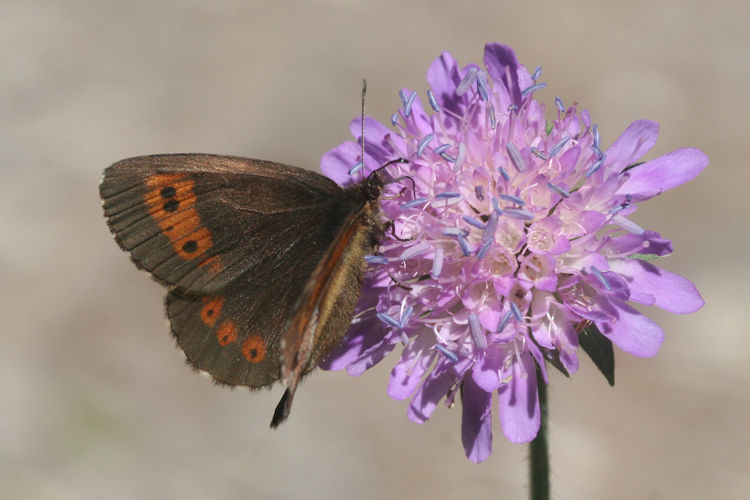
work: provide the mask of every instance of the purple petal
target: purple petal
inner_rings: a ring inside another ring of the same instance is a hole
[[[657,267],[647,262],[634,259],[618,259],[610,261],[610,267],[615,271],[628,278],[631,293],[630,300],[648,305],[653,305],[674,313],[683,314],[695,312],[703,306],[704,302],[693,283],[685,278]]]
[[[349,174],[349,170],[358,162],[358,157],[361,152],[360,146],[356,142],[348,141],[325,153],[321,158],[320,167],[321,172],[341,186],[346,186],[354,184],[359,179]]]
[[[427,80],[437,101],[442,109],[446,109],[459,116],[463,115],[466,99],[455,95],[455,90],[461,80],[461,76],[455,59],[448,52],[444,52],[430,66],[427,73]]]
[[[531,441],[537,434],[540,424],[540,412],[538,394],[536,370],[535,364],[530,353],[526,352],[521,355],[519,360],[512,364],[512,379],[498,389],[499,414],[503,433],[510,442],[517,443],[525,443]]]
[[[475,463],[483,462],[492,454],[492,422],[491,413],[492,393],[485,391],[475,384],[471,377],[465,377],[463,382],[461,395],[462,401],[462,442],[468,459]]]
[[[606,152],[607,157],[604,164],[605,168],[619,172],[626,167],[636,162],[636,160],[652,148],[656,141],[660,125],[656,122],[648,120],[639,120],[630,124],[627,128],[610,147]]]
[[[372,348],[383,341],[384,334],[382,325],[373,314],[361,321],[353,324],[339,346],[324,359],[319,365],[323,370],[341,370],[360,359]]]
[[[605,335],[618,347],[625,352],[640,357],[651,357],[656,354],[664,338],[664,332],[657,324],[625,303],[617,300],[611,300],[618,314],[618,318],[611,322],[595,322],[598,329]]]
[[[436,408],[440,400],[447,395],[448,392],[463,374],[470,364],[470,360],[466,357],[455,364],[443,357],[438,357],[438,363],[420,387],[411,402],[407,414],[409,419],[416,423],[423,423],[427,421]]]
[[[396,344],[385,337],[380,343],[378,343],[366,351],[361,358],[347,366],[346,373],[352,376],[360,376],[367,370],[384,359],[394,348]]]
[[[408,344],[404,349],[400,359],[392,370],[387,390],[388,395],[393,398],[398,400],[402,400],[410,397],[421,381],[424,374],[430,366],[435,357],[434,351],[426,354],[425,349],[434,343],[433,339],[426,335],[420,335]]]
[[[497,82],[502,82],[509,94],[511,103],[517,106],[521,106],[521,89],[519,83],[518,70],[519,64],[513,51],[511,48],[497,43],[490,43],[485,46],[484,63],[490,76]]]
[[[669,255],[674,251],[670,241],[661,237],[659,234],[653,231],[646,231],[640,234],[635,234],[631,233],[611,239],[606,245],[612,254],[618,254],[622,255],[634,253],[640,253],[661,256]]]
[[[623,195],[631,195],[635,201],[645,200],[693,179],[708,165],[708,157],[698,149],[690,148],[682,148],[633,168],[625,174],[629,178],[619,188],[616,194]]]
[[[481,354],[472,371],[472,377],[475,383],[485,391],[491,392],[497,389],[501,386],[501,377],[500,373],[503,363],[503,353],[497,345],[489,345]]]

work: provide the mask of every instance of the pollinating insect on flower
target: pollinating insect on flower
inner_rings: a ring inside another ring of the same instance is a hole
[[[389,226],[377,253],[367,257],[369,268],[353,324],[342,345],[322,365],[329,369],[345,369],[352,375],[360,375],[401,345],[388,385],[389,396],[409,401],[408,418],[416,423],[425,423],[443,400],[448,407],[460,399],[462,411],[462,440],[468,459],[479,463],[491,456],[493,418],[499,418],[503,434],[514,444],[534,440],[540,426],[539,386],[548,382],[548,366],[570,375],[578,370],[580,348],[587,352],[611,350],[611,345],[637,357],[655,356],[665,336],[660,326],[634,309],[633,304],[653,305],[675,313],[691,313],[704,304],[692,283],[649,262],[673,252],[670,241],[630,220],[637,204],[694,178],[709,162],[698,149],[683,148],[644,163],[639,160],[655,143],[659,124],[644,120],[635,121],[606,149],[590,114],[556,97],[550,114],[534,95],[546,87],[539,68],[531,75],[508,46],[487,44],[482,67],[472,64],[462,67],[445,52],[428,69],[426,95],[405,88],[400,92],[401,104],[388,127],[367,116],[364,123],[366,156],[362,162],[359,144],[347,141],[323,156],[321,170],[342,186],[352,185],[395,157],[408,160],[385,168],[392,181],[380,201],[382,213]],[[610,379],[613,366],[606,358],[594,360]],[[352,135],[360,137],[360,119],[352,122]],[[498,394],[499,408],[492,409],[493,392]]]

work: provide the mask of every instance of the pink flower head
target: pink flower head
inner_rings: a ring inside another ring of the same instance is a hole
[[[356,318],[344,342],[323,365],[358,375],[386,357],[399,343],[404,346],[389,379],[388,394],[395,399],[411,399],[407,417],[420,424],[428,419],[442,399],[450,407],[457,396],[463,405],[462,438],[468,459],[478,462],[490,457],[492,446],[492,392],[499,394],[497,412],[505,437],[516,444],[534,439],[540,423],[537,383],[547,383],[545,359],[568,374],[577,371],[579,341],[586,330],[638,357],[655,356],[664,337],[662,329],[628,303],[657,306],[676,313],[696,312],[704,303],[692,282],[647,262],[671,252],[671,243],[654,232],[643,229],[629,219],[638,203],[694,178],[708,163],[707,157],[697,149],[681,149],[645,163],[636,163],[655,143],[659,125],[645,120],[635,122],[605,151],[600,150],[600,136],[588,113],[555,99],[554,120],[546,121],[545,108],[533,96],[547,85],[538,81],[540,69],[531,76],[509,47],[492,43],[485,46],[484,66],[459,66],[449,53],[443,53],[429,68],[426,106],[413,90],[401,90],[402,105],[391,119],[392,130],[368,116],[365,120],[366,158],[362,164],[358,144],[346,142],[322,156],[321,171],[342,185],[350,185],[388,161],[401,157],[409,162],[386,167],[391,178],[409,177],[387,185],[381,200],[383,217],[394,225],[382,241],[378,255],[368,256],[369,270]],[[352,134],[359,138],[360,120],[352,122]]]

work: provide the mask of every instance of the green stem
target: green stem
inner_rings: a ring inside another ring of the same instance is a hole
[[[529,474],[530,478],[530,500],[549,500],[550,496],[549,465],[549,454],[547,436],[547,387],[543,380],[538,370],[537,372],[538,387],[540,410],[540,427],[537,436],[530,444]]]

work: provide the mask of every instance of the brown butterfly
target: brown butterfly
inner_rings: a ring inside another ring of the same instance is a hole
[[[100,190],[107,222],[119,245],[130,254],[133,262],[167,287],[166,308],[172,332],[191,365],[210,374],[218,382],[232,386],[243,385],[253,389],[268,386],[281,379],[287,388],[275,411],[271,424],[274,428],[287,418],[298,382],[340,343],[350,324],[366,267],[364,256],[374,252],[384,232],[377,203],[384,184],[379,170],[351,187],[343,189],[321,174],[272,162],[228,156],[193,154],[139,156],[121,161],[105,169]]]

